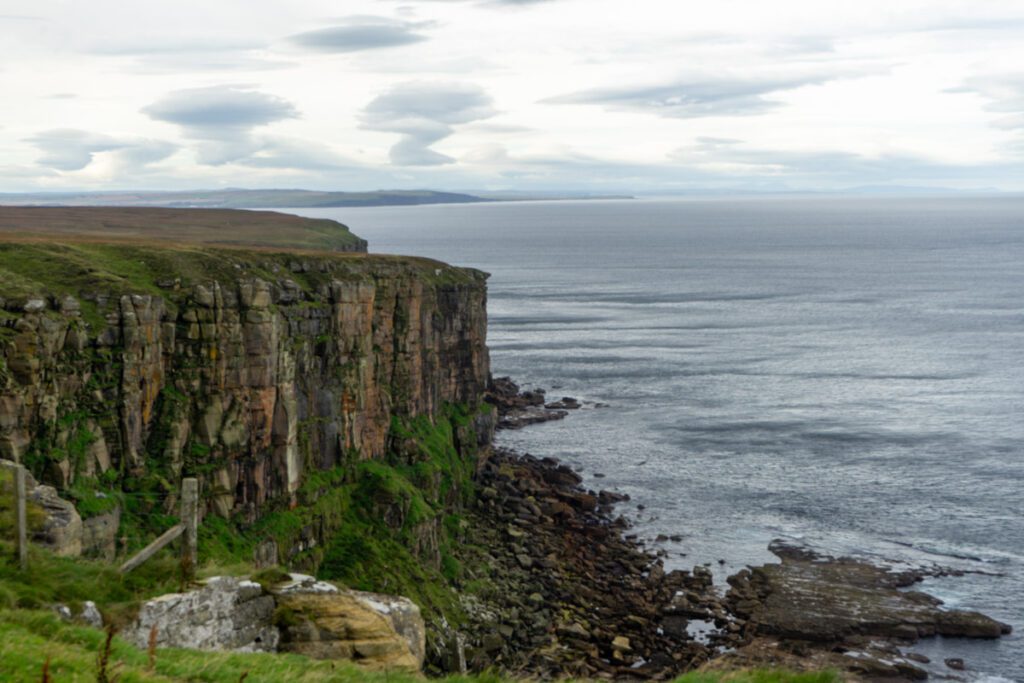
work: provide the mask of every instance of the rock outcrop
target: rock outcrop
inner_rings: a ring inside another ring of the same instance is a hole
[[[373,670],[416,672],[422,667],[425,648],[425,626],[418,607],[406,599],[348,590],[302,575],[291,575],[286,582],[267,587],[250,580],[225,577],[209,579],[198,590],[163,596],[143,603],[137,619],[123,632],[124,638],[141,649],[147,647],[152,633],[157,646],[207,650],[282,652],[301,654],[317,659],[348,660]]]
[[[118,487],[129,492],[145,478],[166,483],[164,511],[173,512],[176,481],[187,474],[200,476],[208,511],[251,521],[259,517],[268,501],[292,498],[311,473],[355,460],[380,459],[388,452],[392,419],[435,416],[445,404],[478,404],[489,375],[486,335],[486,274],[421,259],[365,256],[276,254],[213,249],[186,251],[105,246],[101,257],[119,259],[109,275],[81,262],[75,247],[50,245],[42,256],[65,264],[74,277],[27,283],[0,293],[4,315],[0,327],[0,458],[24,462],[43,482],[79,493],[124,471]],[[98,555],[110,555],[109,520],[89,533]],[[486,440],[490,428],[482,423],[475,432]]]
[[[746,569],[729,578],[728,605],[743,626],[743,638],[729,644],[734,648],[716,661],[719,666],[782,665],[800,670],[838,669],[862,676],[907,680],[927,679],[927,673],[919,667],[920,659],[905,650],[919,639],[937,635],[972,638],[997,638],[1011,632],[1011,627],[976,612],[945,609],[939,599],[918,591],[907,590],[929,573],[914,569],[879,566],[854,558],[833,558],[777,540],[769,546],[782,562]]]
[[[278,604],[281,632],[280,651],[305,655],[317,659],[342,659],[355,661],[369,668],[392,671],[399,670],[418,672],[423,664],[425,652],[425,627],[418,606],[404,598],[339,589],[332,584],[293,574],[291,582],[273,588],[272,592]]]
[[[76,556],[82,553],[83,546],[83,522],[74,505],[70,502],[60,497],[54,487],[39,484],[30,473],[26,473],[26,499],[29,516],[29,530],[32,542],[62,556]],[[10,483],[14,468],[13,463],[0,461],[0,473],[4,473],[4,484]],[[12,492],[4,491],[2,495],[9,496]]]
[[[744,570],[730,578],[731,589],[729,597],[735,611],[754,625],[759,634],[814,641],[836,642],[852,636],[888,637],[911,641],[937,635],[976,638],[999,638],[1012,628],[977,612],[944,609],[940,600],[921,592],[905,590],[924,576],[913,570],[897,571],[855,559],[822,557],[806,550],[775,542],[769,547],[783,562]]]
[[[216,577],[206,581],[200,589],[184,593],[169,594],[147,601],[141,606],[138,617],[122,634],[126,640],[141,648],[149,646],[150,634],[155,633],[155,646],[207,650],[230,650],[244,652],[274,652],[281,636],[273,623],[275,603],[273,598],[265,594],[259,583],[227,577]]]

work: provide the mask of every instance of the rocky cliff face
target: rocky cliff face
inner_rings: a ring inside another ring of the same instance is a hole
[[[43,256],[4,252],[0,270],[0,458],[23,462],[44,482],[75,492],[87,510],[95,501],[84,500],[101,482],[115,483],[130,493],[141,482],[163,482],[166,511],[170,511],[180,476],[200,476],[208,511],[252,521],[269,500],[291,500],[312,473],[353,462],[385,457],[394,420],[433,419],[447,404],[477,406],[488,380],[485,274],[425,260],[385,257],[274,254],[255,251],[103,248],[51,245]],[[474,432],[481,443],[490,437],[486,420]],[[26,258],[42,264],[46,272],[27,272]]]

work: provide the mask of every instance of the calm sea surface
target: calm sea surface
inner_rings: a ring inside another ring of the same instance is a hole
[[[934,641],[917,648],[937,660],[959,655],[990,680],[1024,681],[1024,304],[1024,198],[930,198],[926,199],[739,199],[700,201],[537,202],[390,208],[301,210],[301,214],[337,218],[368,240],[372,251],[424,255],[490,272],[490,338],[494,373],[614,407],[581,411],[565,421],[501,435],[502,443],[534,454],[555,456],[580,469],[590,487],[624,491],[633,499],[622,508],[643,538],[682,533],[683,542],[663,544],[674,567],[725,560],[725,570],[775,559],[764,548],[775,537],[797,538],[825,550],[1003,574],[931,580],[924,587],[957,607],[977,609],[1014,625],[1016,634],[998,642]]]

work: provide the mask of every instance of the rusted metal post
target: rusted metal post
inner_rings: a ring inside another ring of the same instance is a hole
[[[26,471],[22,465],[17,465],[14,470],[14,483],[17,537],[17,547],[19,566],[23,571],[28,569],[28,544],[26,498]]]
[[[181,522],[184,527],[182,546],[182,565],[186,575],[190,576],[194,574],[198,561],[198,539],[197,535],[199,523],[198,512],[198,502],[199,486],[197,478],[187,478],[182,481],[181,516]]]

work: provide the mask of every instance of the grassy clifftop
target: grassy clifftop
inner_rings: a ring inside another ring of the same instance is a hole
[[[134,241],[101,242],[78,238],[13,238],[0,227],[0,294],[7,303],[30,297],[45,297],[132,294],[163,294],[212,281],[233,282],[241,278],[255,277],[270,281],[286,277],[311,290],[329,280],[369,280],[380,277],[407,274],[427,283],[461,284],[480,280],[484,274],[472,270],[456,268],[424,258],[301,250],[283,251],[274,247],[230,247],[214,245]]]
[[[249,211],[222,209],[71,207],[7,207],[0,207],[0,239],[35,240],[63,240],[176,244],[189,243],[350,252],[366,252],[366,242],[349,231],[347,226],[332,220],[307,218],[270,211]]]

